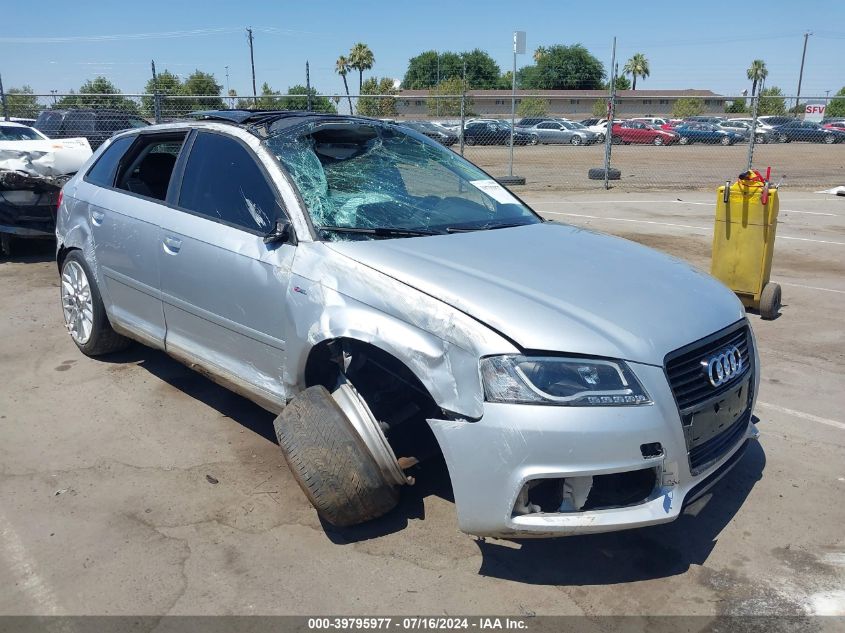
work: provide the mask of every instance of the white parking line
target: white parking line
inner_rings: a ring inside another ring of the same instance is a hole
[[[845,294],[844,290],[833,289],[813,286],[802,284],[793,283],[781,281],[777,281],[778,284],[787,286],[796,287],[812,290],[823,291],[841,294]]]
[[[840,429],[845,430],[845,423],[835,420],[825,418],[798,411],[777,405],[772,403],[757,401],[757,405],[795,417],[806,420],[826,425]]]
[[[648,224],[692,229],[701,231],[712,232],[712,228],[680,224],[628,218],[621,218],[561,212],[551,211],[544,211],[543,213],[549,215],[558,215],[591,219]],[[845,246],[845,242],[841,242],[798,237],[792,236],[778,235],[776,239],[792,240],[834,245]]]
[[[798,210],[788,209],[780,209],[780,212],[782,212],[816,215],[824,216],[839,217],[837,214],[831,213],[815,212]]]
[[[573,201],[570,200],[566,201],[539,201],[530,203],[532,206],[547,205],[570,204],[623,204],[628,203],[635,204],[639,203],[648,204],[678,204],[687,205],[710,206],[714,205],[713,201],[706,202],[675,200],[603,200]],[[808,211],[791,209],[779,209],[783,212],[836,217],[844,217],[839,214],[833,213]]]

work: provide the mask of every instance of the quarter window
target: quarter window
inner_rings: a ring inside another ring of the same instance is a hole
[[[104,187],[113,187],[117,169],[121,159],[136,137],[132,136],[124,136],[113,141],[98,159],[85,176],[85,180],[93,184]]]
[[[245,229],[266,233],[272,229],[276,219],[283,214],[273,189],[248,150],[235,140],[218,134],[200,132],[193,143],[182,180],[178,206],[188,210]]]

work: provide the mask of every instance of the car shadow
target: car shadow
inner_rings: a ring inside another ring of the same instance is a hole
[[[118,364],[134,364],[187,395],[203,403],[249,430],[274,443],[278,443],[273,426],[275,415],[247,399],[232,392],[172,358],[165,353],[139,344],[134,344],[125,351],[98,358],[104,362]]]
[[[478,574],[527,584],[548,585],[604,585],[667,577],[683,574],[692,566],[705,564],[721,532],[738,511],[763,473],[766,463],[765,451],[757,441],[751,441],[742,459],[704,497],[691,505],[676,521],[661,525],[619,532],[539,540],[525,539],[511,541],[509,545],[493,540],[478,539],[477,544],[483,559]]]

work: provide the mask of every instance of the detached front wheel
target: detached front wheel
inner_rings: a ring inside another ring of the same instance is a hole
[[[295,479],[320,516],[333,525],[343,527],[359,524],[386,514],[398,503],[400,485],[407,481],[378,425],[361,396],[346,382],[332,394],[321,385],[307,388],[294,398],[274,421],[274,426],[281,449]]]

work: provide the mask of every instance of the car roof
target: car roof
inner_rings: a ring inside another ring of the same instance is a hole
[[[8,127],[32,128],[31,126],[17,122],[11,121],[0,120],[0,125]]]

